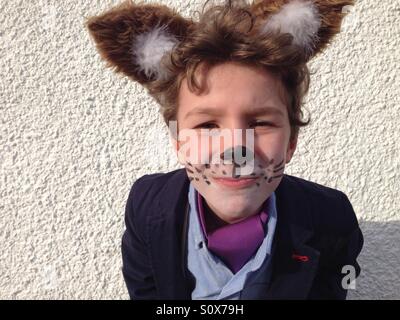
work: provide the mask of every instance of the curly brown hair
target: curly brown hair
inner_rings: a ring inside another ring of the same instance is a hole
[[[180,87],[183,79],[187,79],[189,90],[201,94],[205,89],[205,83],[199,83],[196,78],[199,68],[206,71],[212,67],[227,62],[233,62],[261,69],[276,74],[279,84],[279,90],[287,107],[291,131],[291,138],[296,137],[300,128],[309,124],[310,118],[304,122],[302,109],[304,98],[309,90],[310,73],[306,62],[324,50],[336,34],[340,32],[341,22],[346,13],[343,9],[347,6],[354,4],[354,0],[226,0],[219,4],[215,4],[207,0],[199,13],[199,19],[184,18],[174,9],[158,3],[149,4],[141,1],[127,0],[98,16],[91,17],[85,22],[101,56],[115,72],[122,73],[143,85],[159,104],[161,113],[167,125],[169,121],[177,119]],[[136,45],[143,34],[156,29],[159,25],[165,27],[175,40],[157,39],[148,47],[142,43],[140,48],[145,50],[144,65],[139,62]],[[291,17],[282,14],[279,18],[284,30],[265,29],[266,24],[284,8],[292,5]],[[159,44],[167,54],[160,55]],[[302,6],[308,6],[307,12],[301,11]],[[293,34],[290,28],[300,31]],[[303,14],[299,19],[298,8]],[[136,49],[132,51],[133,44]]]
[[[302,109],[303,99],[309,90],[310,76],[309,70],[300,51],[291,45],[292,38],[291,34],[282,34],[270,33],[258,34],[256,27],[256,17],[243,5],[243,1],[236,1],[228,0],[224,4],[207,7],[209,0],[207,0],[203,7],[200,20],[188,34],[186,39],[176,46],[172,52],[163,62],[172,76],[166,79],[160,79],[148,84],[149,93],[156,99],[160,106],[160,110],[166,124],[177,118],[179,92],[183,79],[187,79],[189,89],[199,95],[205,91],[205,81],[200,83],[196,77],[200,66],[205,67],[200,69],[206,71],[212,67],[225,62],[237,62],[247,66],[261,68],[270,72],[277,76],[282,86],[282,96],[286,104],[291,128],[291,139],[297,136],[300,127],[308,125],[311,120],[303,121],[303,113]]]

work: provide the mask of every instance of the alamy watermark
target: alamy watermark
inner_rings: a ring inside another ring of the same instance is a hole
[[[341,273],[346,275],[342,278],[342,280],[341,284],[343,289],[348,290],[355,290],[356,288],[356,271],[354,266],[352,265],[344,265],[342,269]]]
[[[254,151],[254,129],[207,129],[203,128],[199,130],[191,129],[181,129],[178,134],[177,121],[169,121],[169,130],[172,136],[179,144],[178,157],[181,162],[189,162],[193,164],[207,165],[208,164],[230,164],[234,166],[234,174],[243,175],[249,174],[253,172],[255,166]]]

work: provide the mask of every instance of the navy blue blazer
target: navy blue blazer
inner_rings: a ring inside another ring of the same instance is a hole
[[[353,265],[357,277],[360,272],[360,267],[356,260],[363,246],[363,236],[351,203],[343,192],[290,175],[285,174],[275,192],[278,218],[271,257],[272,266],[270,270],[260,269],[256,277],[246,283],[241,293],[241,299],[346,299],[347,290],[342,287],[342,279],[346,274],[341,272],[344,265]],[[125,215],[126,229],[122,238],[123,275],[131,299],[167,299],[182,300],[191,299],[191,293],[195,285],[195,280],[187,267],[187,249],[186,245],[187,231],[188,197],[189,180],[184,168],[170,172],[145,175],[137,180],[132,187],[126,204]]]

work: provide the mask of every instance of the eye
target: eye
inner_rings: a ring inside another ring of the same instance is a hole
[[[275,126],[272,122],[266,121],[255,121],[250,125],[257,127],[259,126],[264,127],[271,127]]]
[[[208,129],[216,128],[217,126],[217,124],[210,122],[206,122],[208,123],[203,123],[198,125],[193,128],[195,129],[199,129],[203,128]]]

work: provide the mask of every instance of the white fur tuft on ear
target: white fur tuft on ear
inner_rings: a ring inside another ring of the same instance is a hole
[[[303,48],[308,53],[314,49],[315,42],[317,39],[317,33],[321,25],[320,16],[318,10],[312,1],[294,0],[288,3],[287,3],[276,13],[270,16],[262,28],[262,32],[267,32],[271,30],[278,31],[282,33],[290,33],[293,37],[293,43]]]
[[[147,77],[151,78],[154,74],[157,79],[162,78],[166,78],[168,74],[161,64],[161,60],[164,54],[172,50],[173,46],[179,41],[174,36],[169,34],[166,29],[166,26],[156,26],[154,29],[145,33],[138,35],[135,40],[132,50],[135,62],[139,67],[139,71],[143,71]]]

